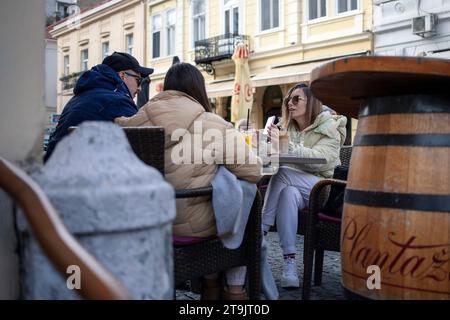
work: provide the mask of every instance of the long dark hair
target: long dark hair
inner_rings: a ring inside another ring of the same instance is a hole
[[[176,63],[169,69],[166,75],[164,82],[164,91],[169,90],[175,90],[180,91],[190,96],[199,102],[207,112],[211,112],[212,109],[207,96],[204,77],[198,69],[194,66],[190,64],[186,63]]]
[[[322,104],[312,93],[308,85],[304,83],[299,83],[289,89],[287,94],[283,101],[282,108],[282,117],[283,121],[282,126],[287,129],[290,124],[289,122],[293,123],[296,128],[299,129],[296,122],[289,119],[288,103],[291,97],[293,91],[297,89],[301,89],[307,97],[307,102],[306,109],[308,120],[308,126],[312,124],[315,120],[318,115],[322,112]]]

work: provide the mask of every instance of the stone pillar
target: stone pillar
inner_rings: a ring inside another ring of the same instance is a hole
[[[224,118],[226,117],[226,98],[222,97],[217,97],[216,100],[216,114]]]
[[[42,150],[45,114],[44,95],[45,56],[44,51],[45,21],[45,0],[22,1],[12,0],[0,0],[0,17],[1,25],[0,32],[1,54],[0,65],[3,75],[0,79],[0,156],[14,162],[27,165],[33,165],[42,158]],[[0,190],[0,299],[19,299],[19,266],[17,252],[16,234],[14,224],[14,212],[12,202],[6,194]]]
[[[171,299],[173,295],[173,261],[171,224],[176,214],[174,191],[157,170],[141,162],[133,152],[122,129],[112,123],[102,122],[86,122],[59,144],[47,164],[32,176],[43,189],[59,213],[69,231],[76,236],[80,243],[123,283],[135,299]],[[25,298],[32,299],[77,299],[76,290],[68,290],[65,278],[59,275],[44,255],[33,237],[25,237],[23,249]]]

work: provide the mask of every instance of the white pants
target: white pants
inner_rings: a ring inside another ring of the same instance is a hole
[[[277,173],[271,179],[265,197],[262,215],[263,230],[267,231],[269,227],[274,225],[276,218],[277,230],[284,255],[291,254],[296,252],[295,244],[298,225],[298,211],[305,208],[308,205],[310,192],[313,187],[320,179],[312,174],[306,172],[285,167],[281,167]]]
[[[241,266],[237,267],[231,268],[225,271],[226,283],[227,285],[238,286],[242,286],[245,284],[247,268],[246,266]],[[219,275],[218,276],[218,272],[213,274],[205,275],[204,278],[207,279],[217,279]]]

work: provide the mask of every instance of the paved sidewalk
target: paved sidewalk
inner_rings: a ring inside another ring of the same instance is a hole
[[[340,253],[336,252],[331,252],[325,251],[324,266],[322,281],[322,285],[319,287],[312,286],[311,297],[312,300],[341,300],[345,298],[340,282],[341,277],[340,262]],[[270,232],[267,237],[269,245],[269,263],[271,266],[274,277],[279,290],[281,300],[292,300],[301,299],[301,288],[297,289],[285,290],[280,287],[280,281],[282,269],[282,252],[279,244],[277,232]],[[297,260],[299,276],[301,280],[303,276],[303,265],[301,261],[303,252],[303,236],[297,236]],[[182,291],[177,291],[177,299],[184,300],[194,300],[199,299],[199,295],[190,292]]]

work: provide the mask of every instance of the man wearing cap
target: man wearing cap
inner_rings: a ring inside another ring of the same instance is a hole
[[[138,61],[132,56],[126,53],[114,52],[113,54],[105,58],[101,64],[95,66],[90,70],[83,73],[76,83],[74,90],[74,95],[66,105],[63,110],[55,130],[50,138],[47,151],[44,157],[44,161],[48,160],[57,144],[62,138],[68,134],[68,129],[73,126],[77,126],[84,121],[112,121],[116,118],[122,116],[129,117],[135,114],[139,110],[133,100],[136,95],[139,91],[142,80],[153,73],[153,69],[140,66]]]

